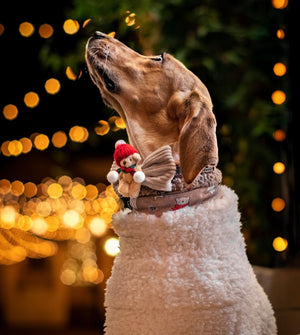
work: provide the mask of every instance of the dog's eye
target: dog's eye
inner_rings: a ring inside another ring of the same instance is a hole
[[[163,53],[159,56],[151,57],[151,60],[159,62],[161,62],[165,59],[164,58],[165,53]]]

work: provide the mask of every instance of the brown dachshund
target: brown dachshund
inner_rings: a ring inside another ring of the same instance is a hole
[[[208,90],[202,82],[180,62],[170,55],[165,53],[159,56],[144,56],[134,51],[116,39],[97,31],[88,41],[86,49],[86,59],[91,77],[99,89],[105,103],[117,111],[126,124],[130,144],[137,148],[143,159],[160,147],[170,145],[172,149],[174,160],[180,164],[185,182],[190,185],[205,166],[216,166],[218,162],[218,152],[216,136],[216,122],[212,109],[212,103]]]

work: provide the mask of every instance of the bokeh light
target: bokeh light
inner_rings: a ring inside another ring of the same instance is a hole
[[[284,92],[281,90],[275,90],[272,94],[271,98],[272,98],[273,103],[279,105],[283,104],[286,100],[286,96],[285,92]]]
[[[49,24],[45,23],[45,24],[40,25],[39,30],[39,34],[41,37],[46,39],[51,37],[52,36],[54,31],[53,27]]]
[[[58,131],[54,133],[51,140],[54,147],[55,146],[57,148],[61,148],[65,146],[67,142],[67,136],[65,132],[61,131]]]
[[[4,25],[2,24],[0,24],[0,36],[4,33],[5,29]]]
[[[66,33],[70,35],[77,33],[80,27],[80,26],[77,20],[68,19],[64,21],[63,28],[65,32]]]
[[[280,62],[279,62],[274,65],[273,70],[274,74],[278,76],[284,76],[286,73],[286,65]]]
[[[288,5],[288,0],[272,0],[272,6],[277,9],[283,9],[287,7]]]
[[[283,29],[279,29],[276,31],[276,35],[278,39],[284,39],[285,37],[285,33]]]
[[[102,136],[108,133],[110,129],[110,126],[108,122],[104,120],[100,120],[99,122],[98,120],[98,124],[95,128],[95,130],[96,134]]]
[[[47,80],[45,84],[45,88],[46,92],[53,95],[59,92],[61,86],[59,81],[58,80],[54,78],[51,78]]]
[[[15,105],[11,104],[9,104],[4,107],[3,112],[4,117],[8,120],[14,120],[18,115],[18,109]]]
[[[133,26],[135,24],[136,18],[135,19],[136,15],[135,13],[132,13],[130,14],[125,18],[125,22],[127,25],[128,26]]]
[[[273,170],[276,174],[280,174],[284,173],[285,169],[285,164],[281,162],[276,162],[273,166]]]
[[[19,29],[20,34],[24,37],[29,37],[33,34],[35,29],[32,23],[28,22],[24,22],[20,24]]]
[[[286,135],[285,131],[281,129],[277,129],[275,132],[274,130],[273,137],[276,141],[281,142],[285,140],[286,136]]]
[[[271,206],[274,211],[279,212],[283,211],[286,205],[285,201],[281,198],[277,197],[272,200]]]
[[[35,148],[42,151],[48,148],[50,142],[48,136],[44,134],[40,134],[35,137],[34,142]]]
[[[79,126],[75,126],[71,128],[69,132],[69,136],[72,141],[81,143],[87,140],[89,135],[88,130],[84,127]]]
[[[32,108],[36,107],[39,103],[39,97],[37,93],[33,92],[29,92],[25,94],[24,98],[24,102],[26,106]]]
[[[66,71],[67,72],[65,72],[68,79],[72,80],[76,80],[77,78],[76,74],[75,74],[70,66],[67,66]]]
[[[8,145],[8,150],[10,154],[10,155],[15,156],[17,156],[21,154],[23,149],[23,147],[20,141],[16,140],[12,140],[14,141],[10,141]]]
[[[25,137],[19,140],[22,145],[22,153],[25,154],[31,151],[32,147],[32,143],[30,139]]]
[[[105,251],[107,255],[114,257],[120,252],[119,245],[119,240],[117,238],[113,237],[111,237],[106,240],[104,244],[104,251]]]
[[[276,239],[275,237],[272,244],[274,249],[275,250],[279,252],[282,252],[286,250],[288,246],[288,241],[284,238],[280,237],[276,237]]]

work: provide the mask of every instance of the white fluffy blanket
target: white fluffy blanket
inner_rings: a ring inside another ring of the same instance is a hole
[[[237,206],[237,197],[233,190],[221,185],[218,195],[198,206],[184,208],[174,212],[166,212],[161,217],[124,211],[115,215],[113,225],[116,232],[120,237],[120,253],[115,260],[111,276],[107,283],[105,300],[106,314],[106,335],[272,335],[277,334],[273,311],[268,299],[257,280],[246,256],[244,239],[240,231],[240,216]]]

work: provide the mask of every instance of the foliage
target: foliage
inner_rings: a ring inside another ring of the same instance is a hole
[[[224,182],[235,189],[240,198],[240,206],[250,260],[256,264],[271,264],[271,244],[273,229],[269,214],[272,167],[278,156],[279,147],[275,145],[272,136],[274,130],[288,123],[287,115],[282,112],[282,107],[275,107],[271,100],[271,94],[280,84],[272,73],[272,68],[275,62],[284,57],[286,50],[285,42],[279,43],[276,37],[276,31],[282,19],[277,10],[273,9],[269,0],[248,0],[231,3],[215,0],[125,0],[121,1],[81,0],[74,0],[73,7],[67,10],[67,15],[82,23],[88,18],[92,19],[85,29],[81,29],[79,41],[64,55],[54,54],[50,55],[51,46],[46,46],[42,51],[40,56],[46,66],[57,68],[72,64],[73,68],[78,68],[84,64],[84,46],[89,35],[97,29],[108,33],[115,30],[116,37],[139,52],[146,54],[157,54],[167,50],[180,60],[203,81],[210,91],[214,104],[214,110],[218,123],[218,134],[220,157],[220,166],[224,175]],[[135,24],[130,27],[125,24],[124,19],[130,13],[135,13]]]

